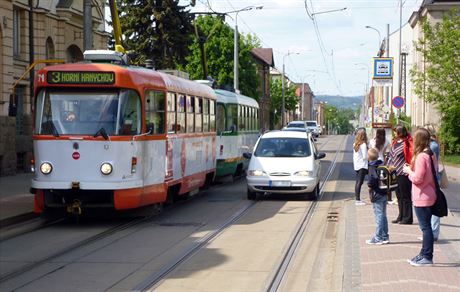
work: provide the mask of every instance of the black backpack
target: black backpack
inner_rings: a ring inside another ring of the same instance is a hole
[[[376,170],[379,181],[379,187],[381,190],[390,191],[395,191],[398,187],[397,177],[396,172],[395,170],[390,170],[389,166],[382,165],[378,166]]]

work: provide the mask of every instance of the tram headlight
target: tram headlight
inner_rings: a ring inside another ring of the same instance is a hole
[[[46,175],[52,172],[52,165],[50,163],[46,162],[45,162],[40,165],[40,171],[44,174]]]
[[[109,175],[112,172],[113,168],[111,164],[107,162],[106,162],[102,164],[100,168],[101,173],[105,175]]]

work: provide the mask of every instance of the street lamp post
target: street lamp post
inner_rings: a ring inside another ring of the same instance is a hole
[[[228,12],[225,14],[234,13],[235,13],[235,20],[234,41],[234,88],[236,93],[239,93],[239,74],[238,70],[239,64],[238,55],[239,51],[238,44],[238,28],[237,21],[238,13],[244,11],[248,11],[254,9],[261,9],[264,7],[262,6],[247,6],[247,7],[234,11]]]
[[[379,37],[378,49],[378,53],[380,51],[381,41],[381,35],[379,30],[371,26],[368,25],[364,27],[367,28],[368,28],[373,30],[377,32]]]
[[[284,127],[285,125],[285,87],[284,83],[285,75],[285,57],[286,57],[292,54],[298,54],[300,53],[290,52],[288,50],[288,53],[284,55],[283,55],[282,74],[282,99],[281,118],[281,126]]]

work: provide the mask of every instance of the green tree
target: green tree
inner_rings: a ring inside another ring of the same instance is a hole
[[[281,119],[282,99],[282,81],[278,79],[271,81],[270,87],[271,107],[270,112],[274,113],[276,109],[274,124],[278,124],[280,117]],[[296,106],[299,102],[300,98],[296,96],[295,92],[296,88],[293,84],[287,85],[285,81],[285,111],[295,110]]]
[[[331,131],[336,130],[337,134],[347,134],[353,131],[353,125],[349,122],[355,118],[356,112],[352,109],[339,109],[333,106],[326,104],[324,110],[325,113],[326,129]],[[327,133],[330,134],[331,132]]]
[[[440,112],[441,116],[441,128],[440,135],[442,140],[446,146],[446,150],[450,153],[460,153],[460,127],[457,125],[460,120],[460,18],[456,11],[451,11],[444,16],[442,22],[431,24],[427,21],[422,24],[423,37],[415,43],[416,49],[422,56],[424,61],[422,69],[416,66],[411,70],[412,79],[415,85],[415,92],[429,102],[432,102]]]
[[[192,30],[191,22],[192,18],[185,6],[179,6],[179,0],[122,0],[119,8],[120,14],[120,21],[125,49],[131,52],[133,63],[144,64],[146,59],[152,59],[156,69],[175,69],[178,65],[185,64],[185,57],[187,56]]]
[[[219,86],[229,89],[233,88],[233,67],[234,33],[231,27],[227,24],[219,17],[214,17],[209,16],[201,16],[195,19],[196,30],[200,39],[204,42],[205,53],[207,64],[208,76],[213,78]],[[258,99],[259,95],[257,91],[259,79],[256,65],[250,53],[253,48],[260,46],[258,39],[250,35],[240,35],[239,40],[239,86],[242,94]],[[190,79],[203,79],[203,69],[201,63],[201,53],[199,45],[199,40],[195,35],[189,47],[190,53],[186,59],[188,63],[182,68],[190,74]]]

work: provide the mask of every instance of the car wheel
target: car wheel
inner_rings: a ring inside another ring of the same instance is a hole
[[[311,200],[317,200],[319,196],[319,184],[320,186],[319,181],[315,188],[309,195],[309,196]]]
[[[247,199],[250,200],[256,200],[257,196],[257,192],[251,191],[248,187],[247,189]]]

